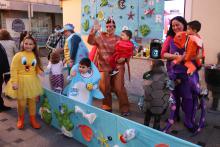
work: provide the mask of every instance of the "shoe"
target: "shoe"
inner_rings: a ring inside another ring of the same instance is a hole
[[[0,112],[7,111],[11,110],[12,108],[4,105],[0,108]]]
[[[30,116],[30,121],[32,128],[37,129],[41,128],[41,126],[37,121],[35,117],[36,116]]]
[[[126,116],[130,116],[132,114],[129,112],[123,112],[122,111],[121,116],[125,117]]]
[[[110,74],[110,76],[112,76],[116,75],[116,74],[120,71],[116,70],[114,70],[108,74]]]

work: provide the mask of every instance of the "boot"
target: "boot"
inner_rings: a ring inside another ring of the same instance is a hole
[[[32,128],[39,129],[41,126],[40,125],[36,120],[35,116],[30,116],[30,121]]]
[[[24,114],[18,117],[17,126],[18,129],[23,129],[24,127]]]

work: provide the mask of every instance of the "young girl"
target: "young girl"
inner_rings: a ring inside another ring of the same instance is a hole
[[[48,64],[47,69],[49,71],[50,75],[49,78],[50,76],[50,81],[51,89],[56,92],[61,93],[63,89],[64,83],[64,77],[62,73],[63,69],[63,64],[61,60],[60,59],[60,54],[57,52],[52,52],[50,56],[50,60]]]
[[[161,115],[162,115],[166,112],[168,105],[168,100],[170,96],[168,87],[167,86],[168,76],[165,69],[163,61],[159,60],[152,60],[152,69],[148,72],[147,72],[143,75],[144,83],[143,87],[144,89],[145,94],[144,95],[144,108],[145,114],[144,125],[149,126],[150,121],[152,116],[154,117],[154,121],[153,128],[159,130],[160,130],[160,121]]]
[[[31,126],[36,129],[38,129],[42,126],[37,122],[35,117],[36,113],[36,98],[43,93],[43,90],[39,79],[37,74],[38,74],[42,73],[42,69],[37,47],[36,41],[32,38],[33,37],[29,35],[25,37],[23,41],[23,45],[21,51],[16,54],[13,58],[11,66],[11,78],[6,86],[5,90],[5,94],[13,98],[17,98],[18,108],[17,106],[18,111],[18,115],[17,128],[19,129],[23,129],[24,127],[24,115],[26,104],[28,104],[30,119]]]
[[[133,44],[130,40],[132,37],[132,32],[129,30],[123,30],[121,33],[121,40],[119,40],[116,44],[115,48],[115,52],[109,59],[110,66],[111,66],[113,70],[110,73],[110,75],[114,75],[118,73],[118,71],[116,67],[116,63],[118,59],[122,58],[129,59],[133,54],[134,45]]]

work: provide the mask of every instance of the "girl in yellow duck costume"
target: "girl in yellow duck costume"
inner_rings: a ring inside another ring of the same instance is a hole
[[[32,127],[37,129],[41,127],[39,123],[37,122],[35,117],[36,113],[36,98],[43,93],[43,90],[39,79],[37,74],[39,74],[43,71],[41,67],[41,63],[38,54],[37,45],[35,40],[30,36],[26,36],[23,41],[23,46],[21,51],[16,54],[13,58],[11,66],[11,78],[7,85],[6,86],[5,90],[5,94],[13,98],[17,98],[18,107],[17,105],[18,113],[18,117],[17,128],[20,129],[24,128],[24,115],[26,104],[28,104],[29,113],[30,117],[30,122]]]

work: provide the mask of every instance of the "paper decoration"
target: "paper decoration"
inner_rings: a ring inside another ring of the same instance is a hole
[[[41,118],[46,124],[50,125],[52,120],[52,118],[51,107],[47,98],[45,97],[43,100],[41,107],[39,109],[39,113],[41,117]]]
[[[154,0],[150,0],[148,3],[149,6],[154,6]]]
[[[143,37],[147,36],[149,34],[150,30],[149,26],[145,24],[143,26],[142,24],[139,28],[140,31]]]
[[[74,127],[74,126],[70,119],[70,115],[74,113],[74,110],[69,110],[67,106],[68,105],[63,104],[60,106],[60,110],[59,111],[57,110],[54,111],[56,117],[58,121],[58,123],[61,128],[62,133],[66,136],[69,137],[73,137],[71,130],[72,131]]]
[[[87,18],[84,23],[82,25],[83,30],[86,32],[89,30],[89,20]]]
[[[102,132],[99,132],[99,136],[97,138],[101,145],[101,147],[109,147],[108,140],[109,139],[105,138]]]
[[[108,0],[101,0],[100,8],[101,7],[103,7],[108,5]]]
[[[93,124],[96,118],[97,117],[95,113],[86,114],[79,106],[75,106],[75,113],[79,113],[82,114],[83,118],[87,119],[90,124]]]
[[[104,19],[104,12],[103,11],[99,11],[97,15],[98,20],[101,21]]]
[[[84,8],[84,12],[85,14],[89,14],[90,12],[90,6],[89,5],[85,5]]]
[[[133,19],[131,20],[135,19],[133,17],[135,16],[134,12],[133,14],[131,10],[127,15],[128,15],[128,20]]]
[[[118,0],[118,6],[120,9],[124,9],[126,7],[125,2],[125,0]]]
[[[155,22],[158,23],[162,23],[162,15],[159,14],[155,16]]]
[[[146,10],[144,10],[144,14],[147,16],[152,16],[154,14],[155,8],[149,8]]]
[[[85,125],[78,125],[78,128],[80,128],[81,133],[84,139],[88,142],[90,142],[93,136],[93,132],[91,128],[89,126]]]
[[[119,135],[121,136],[119,137],[121,142],[125,144],[129,141],[133,139],[134,137],[135,139],[136,133],[135,129],[129,129],[125,131],[123,135]]]

